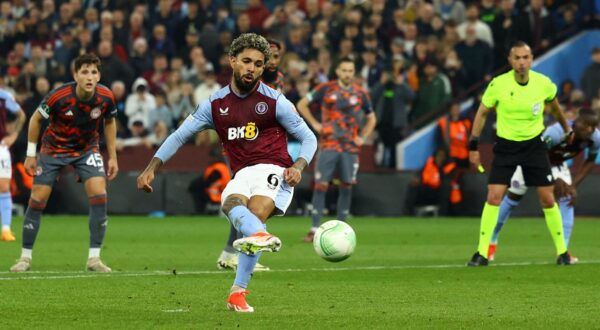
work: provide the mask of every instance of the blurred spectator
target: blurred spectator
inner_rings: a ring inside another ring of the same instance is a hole
[[[438,122],[438,147],[444,149],[447,153],[452,162],[456,163],[456,169],[451,181],[451,187],[450,200],[453,205],[462,202],[462,191],[460,185],[460,181],[464,172],[468,170],[470,165],[469,158],[469,148],[468,148],[470,132],[472,124],[468,118],[461,118],[460,105],[456,102],[452,102],[447,116],[441,118]]]
[[[382,61],[377,59],[377,49],[373,48],[368,48],[363,51],[362,56],[362,68],[358,71],[358,75],[362,78],[363,82],[363,86],[368,92],[371,87],[375,85],[380,79],[383,68],[382,65],[383,65]]]
[[[529,0],[530,5],[523,12],[520,22],[519,31],[522,31],[524,41],[530,45],[535,53],[550,46],[555,33],[554,24],[555,26],[554,20],[544,5],[542,0]]]
[[[222,32],[226,31],[230,33],[234,33],[236,24],[235,20],[228,8],[224,6],[220,6],[217,11],[216,31]]]
[[[462,41],[466,38],[468,26],[472,26],[475,30],[476,38],[481,40],[487,43],[490,47],[494,47],[494,43],[492,34],[491,29],[489,25],[480,20],[479,9],[476,3],[471,3],[473,4],[468,5],[466,13],[466,21],[458,25],[457,30],[459,36]]]
[[[168,80],[169,75],[167,55],[162,53],[154,54],[153,61],[152,69],[144,73],[142,76],[149,84],[150,93],[155,95],[161,90],[163,90]]]
[[[439,72],[437,64],[432,61],[428,61],[424,67],[424,76],[419,81],[419,88],[415,102],[415,105],[409,116],[411,125],[417,128],[425,126],[432,118],[437,109],[450,99],[451,90],[446,81],[448,79]]]
[[[134,41],[133,45],[133,49],[129,63],[134,72],[136,77],[140,77],[144,73],[152,69],[152,59],[149,53],[148,46],[146,39],[141,37]]]
[[[101,41],[99,45],[97,54],[101,61],[101,80],[99,82],[109,87],[113,81],[120,80],[124,81],[125,84],[129,86],[134,78],[134,73],[131,67],[116,57],[113,53],[112,43],[109,41]]]
[[[462,23],[465,19],[466,15],[466,10],[463,1],[453,0],[433,0],[435,11],[439,13],[444,21],[451,20],[458,24]]]
[[[579,19],[577,16],[577,6],[574,4],[567,4],[559,9],[558,18],[556,21],[556,30],[560,32],[558,32],[557,41],[562,41],[567,39],[573,36],[578,32],[580,28],[580,24]]]
[[[492,24],[496,17],[499,13],[499,11],[496,5],[496,1],[494,0],[481,0],[480,9],[480,20],[485,23],[489,26],[491,27]]]
[[[143,145],[147,147],[153,146],[148,138],[149,133],[147,129],[144,128],[143,122],[139,120],[134,120],[130,126],[129,134],[124,137],[118,137],[116,145],[117,151],[121,151],[125,148]]]
[[[150,10],[150,15],[149,26],[154,27],[158,26],[162,26],[164,30],[165,37],[166,39],[174,37],[178,18],[172,10],[172,4],[173,0],[158,0],[158,5]]]
[[[149,43],[150,52],[155,56],[158,54],[164,54],[169,60],[175,53],[175,46],[172,40],[168,35],[166,25],[159,24],[154,26],[153,27],[152,37]],[[160,0],[163,1],[169,1],[167,0]]]
[[[160,91],[155,94],[156,106],[154,110],[150,112],[149,119],[149,127],[155,128],[157,124],[159,125],[163,124],[167,132],[172,130],[174,126],[174,120],[170,106],[167,102],[167,96],[164,91]]]
[[[597,46],[593,48],[591,58],[592,56],[592,62],[585,69],[582,76],[581,81],[581,86],[584,92],[586,100],[590,101],[594,98],[598,97],[600,89],[600,47]]]
[[[422,3],[419,7],[418,13],[418,17],[415,23],[416,23],[419,36],[428,36],[433,34],[433,28],[431,24],[435,13],[432,5],[428,3]]]
[[[47,58],[41,45],[36,45],[31,47],[31,53],[29,61],[33,64],[34,68],[34,74],[37,76],[43,76],[47,74],[47,73],[51,71],[51,59]]]
[[[487,43],[481,40],[477,39],[475,25],[468,25],[466,32],[466,38],[458,43],[455,48],[458,56],[462,61],[466,75],[464,83],[467,89],[483,80],[488,81],[490,80],[493,67],[493,55],[492,50]]]
[[[128,118],[125,112],[126,100],[127,90],[126,92],[126,87],[123,81],[117,80],[111,83],[111,90],[113,93],[115,99],[115,103],[117,111],[117,118],[119,125],[118,129],[117,136],[123,136],[127,134],[128,128]]]
[[[194,104],[198,104],[208,99],[211,94],[221,89],[221,85],[216,81],[216,77],[215,72],[211,70],[206,72],[205,80],[195,88],[193,96],[194,96]]]
[[[514,7],[515,0],[501,0],[500,9],[491,25],[494,39],[494,50],[495,68],[504,65],[504,59],[506,59],[511,46],[518,40],[522,39],[521,33],[518,29],[520,25],[519,22],[520,18],[517,11]]]
[[[435,154],[429,157],[419,174],[411,181],[406,202],[407,213],[410,215],[415,215],[416,208],[420,206],[435,205],[438,209],[443,208],[448,196],[448,191],[449,177],[455,168],[455,164],[448,159],[445,149],[438,149]]]
[[[446,57],[443,63],[443,71],[450,81],[452,89],[452,96],[455,97],[461,96],[468,86],[466,82],[467,76],[466,72],[463,66],[463,63],[457,54],[456,50],[452,50],[447,53]]]
[[[125,107],[125,113],[129,120],[129,127],[130,130],[134,122],[140,122],[143,128],[149,127],[150,121],[150,114],[156,107],[156,101],[154,96],[149,93],[149,89],[148,82],[143,78],[137,78],[133,84],[132,89],[132,93],[127,97]]]
[[[85,10],[84,19],[84,25],[86,29],[90,30],[93,34],[98,30],[100,29],[100,22],[98,13],[97,9],[93,8],[88,8]]]
[[[571,79],[567,79],[561,83],[558,92],[559,104],[564,104],[569,101],[572,92],[574,91],[575,87],[574,83]]]
[[[60,35],[60,42],[57,42],[57,46],[54,51],[53,56],[54,59],[57,63],[65,68],[68,68],[75,55],[76,51],[76,45],[74,41],[73,34],[70,29],[66,31],[63,31]]]
[[[192,48],[200,46],[199,40],[200,40],[199,32],[194,25],[190,25],[188,29],[184,33],[184,43],[178,44],[176,55],[184,60],[185,64],[190,67],[191,61],[190,55]]]
[[[93,52],[94,48],[94,45],[91,32],[86,29],[77,29],[75,33],[78,37],[77,42],[77,48],[74,57],[84,54]]]
[[[190,56],[191,62],[189,67],[183,69],[183,73],[184,72],[183,76],[184,80],[193,84],[193,85],[197,85],[203,82],[205,78],[206,72],[209,70],[213,70],[212,63],[207,61],[204,55],[203,49],[200,47],[195,47],[190,51]],[[229,68],[229,56],[226,54],[222,54],[227,56],[227,65]]]
[[[138,38],[142,37],[148,40],[149,36],[148,32],[144,26],[144,17],[141,13],[134,12],[130,14],[129,23],[129,30],[127,31],[128,37],[127,36],[128,41],[128,45],[132,45],[134,40],[138,39]]]
[[[247,15],[248,21],[249,19],[250,26],[254,31],[262,32],[263,26],[265,21],[270,15],[270,13],[266,6],[263,4],[262,0],[249,0],[248,5],[245,11],[239,16]]]
[[[29,97],[33,91],[35,86],[35,82],[37,78],[35,71],[35,66],[32,61],[27,61],[24,65],[13,85],[17,94],[22,94]]]
[[[181,93],[179,99],[174,101],[172,104],[172,110],[174,119],[178,126],[186,117],[194,111],[197,104],[194,102],[193,95],[193,85],[188,83],[183,83],[181,89]]]
[[[402,140],[406,135],[406,131],[408,124],[408,113],[410,104],[414,96],[413,92],[404,82],[404,75],[400,72],[395,73],[389,70],[385,70],[381,75],[380,81],[374,85],[371,91],[371,95],[375,113],[378,119],[377,130],[379,139],[383,145],[383,155],[382,166],[389,168],[396,168],[396,144]]]
[[[236,29],[234,33],[235,38],[236,37],[244,33],[259,33],[259,30],[255,28],[251,25],[251,20],[248,14],[244,13],[242,13],[237,17],[236,24]]]
[[[117,58],[126,63],[129,59],[129,55],[126,49],[125,45],[114,42],[113,30],[112,26],[108,25],[109,26],[103,26],[99,31],[99,41],[108,41],[112,43],[113,47],[113,52]]]
[[[186,43],[186,36],[189,31],[196,31],[196,33],[201,30],[203,22],[199,14],[199,3],[196,1],[188,1],[187,4],[187,14],[183,17],[176,23],[174,36],[175,44],[180,45]]]

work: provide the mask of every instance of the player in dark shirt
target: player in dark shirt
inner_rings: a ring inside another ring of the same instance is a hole
[[[108,272],[112,271],[100,260],[100,251],[107,225],[107,210],[106,177],[111,180],[117,175],[118,167],[116,152],[116,122],[115,118],[117,111],[113,94],[108,88],[99,84],[100,76],[100,60],[96,55],[84,54],[75,59],[75,65],[73,75],[75,82],[66,84],[50,92],[41,103],[30,120],[28,135],[28,143],[25,166],[28,173],[35,176],[28,207],[23,226],[23,241],[21,258],[10,270],[14,272],[24,272],[31,268],[32,250],[40,225],[41,215],[52,191],[53,185],[62,168],[68,165],[72,165],[83,182],[89,200],[90,210],[89,214],[90,244],[88,259],[86,267],[87,271]],[[105,170],[103,158],[99,151],[99,126],[104,123],[104,133],[108,155],[108,162]],[[37,143],[39,139],[40,128],[44,119],[51,121],[42,137],[41,153],[37,155]]]

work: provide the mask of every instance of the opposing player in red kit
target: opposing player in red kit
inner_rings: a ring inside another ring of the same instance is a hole
[[[100,79],[100,58],[91,54],[84,54],[75,59],[73,76],[75,81],[57,88],[48,94],[31,117],[28,132],[28,144],[25,163],[25,167],[28,173],[35,176],[28,207],[24,217],[22,251],[20,259],[10,270],[15,273],[30,270],[33,246],[40,226],[41,215],[51,194],[53,185],[62,168],[72,164],[83,183],[89,200],[89,216],[90,244],[86,270],[106,273],[112,271],[100,260],[100,252],[107,226],[107,207],[106,176],[110,181],[117,175],[118,167],[116,152],[116,122],[115,118],[117,111],[113,94],[110,89],[97,83]],[[104,134],[108,156],[106,171],[99,147],[99,126],[104,123]],[[51,122],[42,137],[42,146],[38,159],[37,148],[41,125],[45,118]]]

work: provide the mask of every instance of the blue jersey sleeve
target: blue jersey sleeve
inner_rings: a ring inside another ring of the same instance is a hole
[[[588,147],[588,158],[596,158],[600,150],[600,131],[597,127],[591,137],[592,143],[592,145]]]
[[[548,127],[547,127],[542,136],[548,147],[549,148],[553,147],[561,143],[564,137],[564,131],[560,123],[556,123],[552,125]],[[571,125],[571,123],[568,124]]]
[[[285,128],[287,132],[294,136],[301,143],[300,150],[298,157],[305,159],[309,164],[312,159],[317,149],[317,141],[316,137],[305,122],[300,116],[292,103],[283,96],[280,96],[277,101],[276,110],[276,117],[279,123]]]
[[[154,156],[160,159],[164,163],[169,160],[188,139],[197,133],[206,129],[214,128],[210,102],[206,100],[197,106],[196,110],[193,114],[189,115],[180,127],[168,137],[160,147]]]
[[[16,113],[20,110],[20,106],[19,105],[11,94],[6,91],[2,90],[0,90],[0,99],[4,99],[4,105],[7,110],[12,113]]]

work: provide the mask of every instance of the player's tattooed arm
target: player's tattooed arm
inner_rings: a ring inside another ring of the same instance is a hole
[[[303,158],[299,157],[294,164],[290,167],[284,170],[284,180],[292,187],[296,186],[301,180],[301,174],[304,169],[308,166],[308,162]]]

